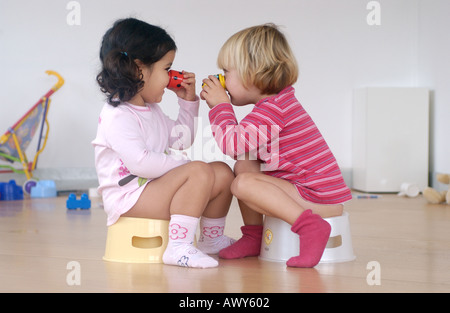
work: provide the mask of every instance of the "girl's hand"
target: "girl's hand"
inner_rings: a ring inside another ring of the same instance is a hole
[[[183,99],[187,101],[195,101],[197,97],[196,98],[195,87],[195,74],[190,72],[183,71],[183,80],[181,83],[181,88],[173,89],[169,89],[175,92],[178,97]]]
[[[209,77],[203,80],[204,85],[202,91],[200,94],[201,99],[206,100],[207,104],[211,108],[221,103],[230,103],[230,99],[226,91],[222,86],[219,80],[214,75],[210,75]]]

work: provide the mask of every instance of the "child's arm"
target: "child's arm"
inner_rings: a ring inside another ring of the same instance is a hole
[[[174,168],[190,162],[180,156],[172,155],[161,152],[151,151],[147,148],[146,141],[142,134],[142,130],[137,122],[136,117],[130,114],[120,114],[111,120],[111,126],[107,131],[107,141],[109,145],[118,155],[131,174],[141,177],[151,179],[159,177]],[[159,134],[153,134],[155,137]]]
[[[210,123],[211,123],[214,136],[219,146],[224,153],[236,159],[239,156],[247,153],[263,161],[267,161],[270,157],[270,153],[278,153],[273,149],[277,147],[279,133],[284,127],[283,117],[276,107],[267,102],[260,104],[239,123],[237,122],[234,111],[230,103],[222,103],[213,107],[209,113]]]
[[[178,150],[182,150],[187,148],[191,146],[194,140],[196,127],[195,123],[195,119],[198,115],[199,105],[199,99],[198,97],[193,101],[187,101],[180,98],[179,97],[178,101],[180,108],[177,120],[175,122],[166,116],[167,129],[169,133],[169,146],[174,149]]]
[[[190,72],[183,71],[183,79],[181,83],[181,88],[171,89],[178,97],[178,101],[180,108],[177,120],[175,121],[171,120],[170,118],[163,114],[169,135],[169,147],[178,150],[182,150],[191,146],[195,137],[195,119],[198,115],[199,105],[199,99],[195,92],[195,74]]]

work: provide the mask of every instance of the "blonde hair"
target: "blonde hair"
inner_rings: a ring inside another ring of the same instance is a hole
[[[296,82],[298,77],[298,68],[296,60],[288,43],[285,37],[274,24],[265,24],[244,29],[235,34],[228,39],[222,47],[219,53],[217,62],[220,69],[235,69],[243,82],[244,87],[249,87],[251,84],[260,89],[263,94],[275,94]]]

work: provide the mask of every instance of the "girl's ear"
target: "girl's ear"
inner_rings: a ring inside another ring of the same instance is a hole
[[[136,65],[137,65],[140,70],[142,70],[145,66],[145,65],[141,60],[137,59],[134,60],[134,61]]]
[[[150,66],[145,64],[140,60],[139,59],[135,59],[134,61],[138,68],[139,74],[140,75],[141,75],[145,72],[151,72],[153,67],[151,64]]]
[[[137,66],[139,78],[141,80],[143,80],[144,76],[145,73],[145,75],[149,74],[150,71],[151,73],[151,65],[150,67],[144,64],[141,60],[137,59],[134,60],[134,61]]]

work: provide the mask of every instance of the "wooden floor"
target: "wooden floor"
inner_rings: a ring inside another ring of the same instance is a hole
[[[378,199],[354,199],[345,207],[350,216],[354,251],[357,257],[355,261],[345,263],[321,264],[312,269],[287,268],[285,264],[260,260],[256,257],[238,260],[219,260],[219,267],[211,269],[190,269],[158,264],[129,264],[106,262],[101,259],[104,253],[106,233],[105,217],[100,201],[93,199],[92,209],[85,211],[67,211],[65,203],[66,197],[17,201],[0,201],[0,292],[188,292],[239,293],[243,292],[262,293],[337,292],[450,292],[450,206],[429,204],[421,197],[412,199],[399,197],[395,195],[384,195]],[[225,230],[230,236],[239,237],[241,221],[237,206],[234,201]],[[369,266],[371,261],[377,262],[380,276],[375,276],[374,267]],[[374,279],[378,279],[379,285],[368,284]]]

